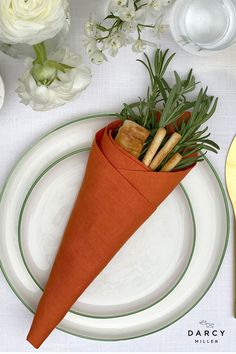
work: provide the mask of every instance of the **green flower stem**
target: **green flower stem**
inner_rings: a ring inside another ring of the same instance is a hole
[[[138,8],[138,3],[142,0],[135,0],[134,2],[135,10],[138,10],[139,6]],[[146,3],[145,5],[147,5]]]
[[[145,4],[142,4],[139,6],[136,5],[135,10],[137,11],[143,7],[147,6],[147,3],[143,3]]]
[[[153,28],[155,28],[155,25],[148,25],[142,24],[138,24],[138,27]]]
[[[156,28],[154,27],[156,26],[152,25],[139,24],[137,25],[138,39],[141,39],[141,35],[142,29],[140,28],[144,28],[142,27],[147,28]]]
[[[100,42],[110,37],[115,28],[116,29],[118,30],[122,28],[124,21],[122,21],[119,17],[114,15],[111,12],[111,14],[107,16],[104,20],[104,21],[108,19],[113,19],[114,21],[113,25],[109,28],[105,27],[104,25],[98,24],[97,25],[97,29],[101,30],[103,32],[108,32],[106,36],[105,34],[103,37],[96,37],[96,41]]]
[[[36,56],[36,60],[37,60],[39,64],[44,64],[47,60],[47,55],[46,48],[44,42],[40,42],[42,43],[39,43],[33,46]]]

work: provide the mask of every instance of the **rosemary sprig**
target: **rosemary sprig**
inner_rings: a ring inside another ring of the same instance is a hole
[[[179,153],[184,157],[175,169],[180,169],[185,168],[203,159],[204,154],[208,151],[217,153],[220,147],[213,141],[209,139],[210,133],[207,133],[208,127],[201,129],[201,126],[209,120],[215,112],[217,105],[218,99],[207,95],[208,88],[204,89],[200,88],[196,98],[189,99],[188,94],[196,89],[197,84],[192,68],[184,79],[174,70],[174,84],[171,86],[165,78],[165,74],[175,54],[168,56],[168,49],[164,52],[158,49],[155,54],[152,65],[148,56],[145,53],[145,61],[138,59],[146,68],[149,74],[150,80],[150,86],[147,91],[147,95],[146,99],[139,99],[138,103],[124,104],[124,108],[118,116],[122,119],[128,118],[148,129],[151,133],[149,138],[144,146],[140,159],[141,159],[147,150],[157,130],[161,127],[167,127],[171,125],[182,136],[179,142],[158,168],[159,170],[175,153]],[[192,114],[186,119],[183,114],[188,110]],[[159,112],[160,119],[156,119]],[[162,146],[166,141],[168,137],[163,141]]]

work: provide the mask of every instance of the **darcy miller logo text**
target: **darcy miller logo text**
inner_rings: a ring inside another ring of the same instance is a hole
[[[225,330],[220,329],[215,329],[215,327],[214,323],[206,321],[207,320],[203,320],[198,323],[203,327],[197,330],[188,330],[188,337],[193,338],[195,343],[198,344],[211,344],[215,343],[215,344],[219,343],[220,338],[224,337],[225,333]]]

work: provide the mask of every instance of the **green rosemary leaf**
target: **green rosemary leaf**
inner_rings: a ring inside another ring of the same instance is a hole
[[[155,75],[154,74],[151,63],[147,54],[145,52],[144,55],[148,64],[148,66],[152,75],[153,79]]]
[[[119,116],[124,120],[126,116],[135,121],[151,131],[151,133],[143,149],[142,156],[150,144],[156,132],[159,127],[165,127],[172,124],[173,128],[181,135],[181,140],[163,162],[162,164],[177,152],[181,153],[184,157],[178,165],[177,169],[187,167],[203,158],[198,156],[194,157],[189,157],[190,153],[202,154],[202,151],[209,151],[217,153],[220,147],[209,138],[208,127],[200,128],[215,112],[218,103],[218,99],[208,95],[208,87],[199,89],[196,97],[189,99],[188,93],[192,92],[196,89],[196,85],[200,83],[196,81],[192,68],[187,74],[186,78],[181,78],[177,71],[174,71],[175,84],[171,86],[164,76],[170,63],[176,54],[169,55],[169,50],[164,51],[157,49],[152,63],[145,53],[144,60],[138,59],[138,61],[144,65],[148,72],[151,84],[148,88],[146,99],[127,105],[126,103]],[[187,111],[192,113],[186,117],[182,115]],[[161,147],[168,140],[167,136],[163,141]],[[157,112],[160,112],[160,119],[157,121]],[[181,117],[182,122],[178,121]]]
[[[154,76],[152,70],[143,60],[139,59],[136,60],[136,61],[141,63],[145,66],[149,73],[150,78],[152,86],[153,88],[154,82]]]
[[[164,64],[162,68],[161,75],[162,76],[164,75],[166,71],[168,66],[169,66],[170,62],[172,61],[176,54],[174,52],[167,60]]]
[[[168,97],[167,96],[166,90],[165,86],[164,86],[162,81],[159,77],[155,77],[155,80],[157,84],[160,91],[160,93],[164,101],[165,102],[166,102]]]
[[[172,90],[171,89],[169,85],[166,80],[162,77],[162,83],[165,88],[165,89],[168,93]]]

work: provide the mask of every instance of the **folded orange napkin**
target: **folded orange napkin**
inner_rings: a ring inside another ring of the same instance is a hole
[[[168,195],[190,171],[192,167],[182,171],[172,172],[153,172],[117,145],[111,134],[121,126],[122,121],[115,121],[97,133],[91,150],[83,182],[68,223],[45,289],[40,301],[27,339],[37,349],[59,323],[77,299],[114,256],[122,246],[155,210]]]

